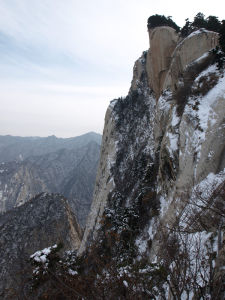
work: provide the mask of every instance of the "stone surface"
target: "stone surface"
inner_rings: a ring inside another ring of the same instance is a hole
[[[150,51],[148,51],[147,67],[147,71],[149,80],[149,84],[155,93],[157,99],[162,91],[164,81],[171,62],[173,52],[177,45],[178,35],[174,29],[166,26],[162,26],[154,29],[149,32],[150,46]]]
[[[202,30],[198,30],[194,32],[187,37],[179,43],[176,47],[172,56],[171,63],[169,70],[162,86],[162,90],[169,88],[174,91],[176,90],[179,78],[184,72],[188,65],[189,65],[208,51],[214,49],[218,44],[218,33],[217,33],[203,29]]]
[[[109,193],[112,189],[114,185],[113,180],[110,180],[110,170],[115,159],[116,145],[114,137],[115,125],[112,117],[113,101],[109,107],[106,113],[105,120],[105,125],[103,135],[103,142],[101,148],[101,157],[96,178],[96,183],[94,192],[93,199],[89,215],[85,227],[86,229],[83,237],[81,246],[79,251],[81,254],[84,250],[89,236],[89,230],[93,230],[93,227],[95,232],[97,230],[106,204],[106,200]],[[110,135],[110,140],[107,139]]]
[[[214,32],[203,29],[198,30],[189,35],[188,37],[182,40],[173,28],[165,26],[161,26],[149,31],[150,50],[147,53],[147,70],[149,85],[153,90],[157,99],[163,91],[169,88],[173,91],[177,89],[178,80],[181,75],[189,65],[208,51],[214,48],[218,45],[218,34]],[[139,73],[139,68],[140,62],[137,60],[135,67],[136,73]],[[136,87],[133,81],[132,87]],[[134,78],[138,76],[134,73]]]

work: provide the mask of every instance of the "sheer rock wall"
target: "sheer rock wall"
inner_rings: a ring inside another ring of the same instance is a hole
[[[182,199],[191,194],[194,187],[211,173],[217,174],[225,169],[224,150],[225,110],[225,84],[223,74],[219,74],[215,66],[204,60],[208,57],[208,51],[218,44],[218,34],[203,30],[193,33],[182,41],[173,29],[166,27],[161,27],[153,30],[150,34],[150,49],[137,60],[134,67],[134,74],[129,93],[127,97],[114,100],[110,105],[106,114],[101,156],[96,183],[93,203],[79,252],[83,252],[91,240],[97,238],[97,229],[101,227],[100,221],[105,207],[110,208],[117,202],[126,207],[131,205],[152,191],[156,196],[148,201],[156,204],[160,211],[158,216],[152,216],[152,207],[150,202],[149,218],[139,240],[145,241],[155,236],[160,222],[172,222],[177,211],[185,205]],[[194,66],[198,70],[190,83],[189,92],[185,97],[182,113],[178,113],[179,107],[182,106],[181,99],[176,93],[183,83],[184,73]],[[201,83],[205,77],[210,78],[215,75],[216,79],[212,86],[208,86],[208,90],[203,93]]]

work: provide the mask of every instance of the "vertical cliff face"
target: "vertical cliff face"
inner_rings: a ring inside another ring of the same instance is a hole
[[[161,27],[153,30],[150,34],[150,49],[141,56],[135,64],[133,78],[128,96],[112,101],[106,113],[101,155],[91,212],[88,218],[83,240],[79,252],[83,252],[90,241],[98,237],[97,231],[101,226],[102,215],[109,213],[115,218],[119,210],[138,207],[135,213],[139,214],[138,225],[139,229],[136,238],[136,243],[139,253],[148,253],[153,259],[159,248],[160,239],[158,233],[162,224],[173,224],[176,218],[187,206],[188,199],[194,201],[194,191],[200,185],[209,187],[214,181],[211,191],[225,178],[224,138],[225,134],[225,81],[223,71],[219,72],[213,63],[213,59],[209,51],[218,44],[218,34],[204,30],[196,31],[182,41],[173,29],[166,27]],[[184,221],[181,226],[189,226]]]
[[[165,78],[166,75],[169,68],[174,50],[176,48],[178,40],[178,35],[173,28],[163,26],[156,29],[150,30],[149,33],[150,47],[151,51],[148,51],[148,64],[147,68],[149,83],[155,93],[156,99],[160,96]]]
[[[16,206],[20,206],[27,201],[33,196],[43,191],[47,191],[48,189],[44,181],[41,177],[38,169],[28,161],[24,162],[13,161],[11,162],[4,162],[0,164],[1,171],[0,176],[0,212],[2,213],[7,211],[11,209]]]
[[[88,219],[86,223],[86,229],[84,238],[84,242],[81,247],[82,251],[83,251],[90,232],[94,229],[94,233],[97,229],[106,205],[107,196],[110,193],[114,186],[114,182],[111,176],[111,169],[113,164],[115,160],[116,150],[116,138],[115,123],[112,117],[113,111],[113,102],[107,110],[105,118],[104,137],[104,141],[102,142],[100,159],[99,166],[96,178],[96,184],[94,192],[93,200],[90,213]]]
[[[135,77],[132,83],[132,87],[127,97],[112,101],[108,109],[106,114],[100,163],[97,176],[93,202],[91,208],[91,212],[88,218],[80,252],[84,250],[91,232],[93,232],[93,237],[97,231],[105,208],[109,203],[113,204],[115,197],[117,205],[129,205],[137,198],[140,193],[140,189],[147,190],[152,188],[147,181],[149,167],[154,171],[155,158],[153,128],[155,117],[155,111],[156,101],[152,91],[148,86],[148,81],[146,67],[147,54],[145,51],[135,65],[134,70]]]

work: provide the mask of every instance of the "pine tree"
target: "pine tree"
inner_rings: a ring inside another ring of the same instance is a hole
[[[220,47],[224,54],[225,56],[225,20],[222,20],[220,29],[219,34],[220,32],[219,41]]]
[[[206,29],[217,32],[219,32],[221,27],[221,23],[216,16],[208,16],[208,18],[206,20]]]
[[[189,18],[188,18],[184,20],[186,21],[184,22],[186,22],[182,29],[181,28],[181,33],[182,37],[184,37],[188,36],[191,32],[191,24],[192,24],[189,20]]]
[[[205,15],[203,13],[199,12],[194,18],[194,20],[192,24],[192,26],[196,27],[197,28],[205,28],[207,27],[207,23],[205,19]]]
[[[180,29],[180,27],[172,20],[171,16],[165,17],[164,15],[160,15],[156,14],[151,16],[148,18],[148,25],[147,23],[148,29],[152,29],[159,26],[168,26],[174,28],[178,33]]]

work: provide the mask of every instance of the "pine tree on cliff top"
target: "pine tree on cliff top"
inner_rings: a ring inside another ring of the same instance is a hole
[[[171,16],[165,17],[164,15],[160,15],[156,14],[151,16],[148,18],[148,23],[147,25],[148,29],[152,29],[156,27],[163,26],[168,26],[174,28],[178,33],[180,29],[180,27],[172,20]]]

